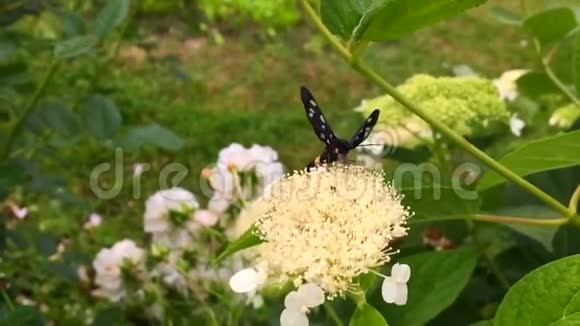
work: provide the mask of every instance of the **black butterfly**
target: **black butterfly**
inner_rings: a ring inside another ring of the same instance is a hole
[[[372,112],[362,125],[349,141],[336,137],[313,96],[307,88],[301,86],[301,98],[308,118],[318,138],[325,143],[325,147],[323,151],[320,155],[307,165],[308,168],[323,164],[329,164],[335,162],[344,162],[349,151],[355,148],[363,142],[368,136],[377,122],[380,112],[377,108]]]

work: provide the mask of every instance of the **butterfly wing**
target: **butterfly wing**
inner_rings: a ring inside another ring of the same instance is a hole
[[[329,124],[323,114],[320,108],[312,95],[309,90],[305,87],[301,87],[301,99],[303,103],[306,114],[310,123],[311,124],[316,135],[321,141],[328,145],[330,145],[336,138]]]
[[[349,144],[350,148],[353,149],[362,143],[369,135],[376,124],[378,120],[380,112],[378,109],[375,109],[369,116],[362,125],[353,136]]]

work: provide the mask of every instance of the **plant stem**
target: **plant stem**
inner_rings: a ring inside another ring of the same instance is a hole
[[[580,200],[580,185],[579,185],[571,197],[569,204],[569,208],[572,214],[576,214],[578,209],[578,205]]]
[[[347,50],[331,33],[324,25],[307,0],[301,0],[300,2],[306,13],[312,22],[331,44],[351,65],[356,70],[373,82],[394,99],[425,121],[435,129],[448,138],[460,146],[483,163],[504,177],[544,202],[556,211],[561,215],[567,217],[571,217],[568,208],[549,195],[492,158],[449,128],[443,123],[429,114],[429,113],[411,102],[389,83],[368,66],[359,60],[352,60],[352,56]]]
[[[339,326],[343,326],[343,324],[332,305],[327,302],[326,301],[323,305],[323,307],[325,311],[329,318],[333,321],[335,325]]]
[[[35,110],[39,100],[43,95],[50,81],[57,70],[59,62],[55,59],[53,59],[40,83],[24,108],[22,113],[8,134],[0,155],[0,162],[5,161],[9,156],[15,140],[17,136],[20,132],[24,123],[30,114]]]
[[[10,298],[7,293],[3,290],[1,291],[2,295],[2,296],[7,306],[10,310],[14,310],[15,307],[14,306]]]
[[[540,43],[537,39],[534,39],[534,43],[535,47],[537,53],[540,58],[541,63],[544,70],[547,75],[556,86],[574,103],[578,106],[580,106],[580,101],[557,76],[551,68],[550,63],[552,57],[557,50],[557,46],[554,46],[551,51],[549,51],[547,55],[544,56],[542,53],[542,49]]]
[[[565,217],[549,219],[528,218],[522,217],[504,216],[485,214],[477,214],[472,216],[473,220],[484,222],[491,222],[507,224],[522,224],[544,226],[556,226],[563,225],[569,222],[569,218]]]

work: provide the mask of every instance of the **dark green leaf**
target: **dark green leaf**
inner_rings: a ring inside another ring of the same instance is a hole
[[[552,244],[554,251],[555,256],[559,258],[565,257],[571,255],[580,253],[580,241],[579,230],[577,226],[573,225],[562,225],[557,231],[553,239],[553,243]]]
[[[576,16],[572,10],[568,8],[563,7],[561,8],[552,8],[533,15],[527,18],[524,22],[524,28],[527,30],[544,45],[560,40],[564,37],[577,26]]]
[[[97,312],[96,316],[92,324],[94,326],[106,326],[121,325],[123,321],[123,312],[120,307],[115,306],[109,307],[101,310]]]
[[[504,298],[495,316],[494,326],[516,326],[520,325],[533,326],[553,325],[554,321],[562,325],[570,325],[562,321],[568,319],[573,320],[579,317],[574,314],[580,312],[580,255],[574,255],[547,264],[538,268],[525,276],[513,286],[510,289]]]
[[[20,62],[15,62],[17,63],[12,63],[0,65],[0,86],[16,86],[24,84],[31,83],[32,79],[28,73],[28,67],[26,63]]]
[[[480,321],[470,324],[470,326],[493,326],[494,324],[493,320],[483,320],[481,321]]]
[[[533,72],[529,72],[519,78],[516,82],[518,89],[522,94],[535,99],[543,95],[551,93],[557,93],[560,91],[557,87],[545,73]]]
[[[255,233],[256,229],[253,226],[247,230],[237,239],[229,244],[223,252],[219,255],[215,261],[216,264],[228,257],[237,252],[257,245],[263,242]]]
[[[504,7],[498,6],[494,6],[496,7],[492,8],[491,12],[494,17],[498,22],[509,25],[521,25],[523,20],[521,16],[516,13],[509,10]]]
[[[55,57],[62,59],[70,58],[75,57],[93,52],[94,50],[92,41],[88,37],[82,36],[78,36],[60,42],[55,46],[54,53]]]
[[[52,129],[54,131],[65,137],[71,137],[79,133],[80,127],[79,119],[76,113],[72,111],[61,102],[52,101],[42,103],[38,109],[38,112],[31,119],[35,118],[40,120],[41,127]]]
[[[501,158],[500,162],[507,167],[520,176],[526,176],[538,172],[579,165],[580,161],[580,130],[532,141],[523,145]],[[479,191],[487,189],[506,182],[506,179],[495,172],[491,170],[484,174],[478,186]]]
[[[485,2],[485,0],[402,0],[380,1],[365,0],[359,1],[351,0],[343,1],[321,0],[321,14],[323,21],[330,31],[346,39],[376,41],[398,39],[428,25],[453,16]]]
[[[388,325],[383,316],[372,306],[365,302],[360,302],[357,306],[353,314],[349,323],[349,326],[388,326]]]
[[[40,311],[38,311],[35,307],[23,305],[15,307],[15,309],[8,311],[4,314],[0,315],[0,324],[3,325],[33,326],[41,326],[45,324],[44,318]]]
[[[115,103],[110,98],[99,95],[92,95],[88,97],[85,105],[84,118],[89,131],[97,138],[103,139],[112,138],[122,125],[122,117]]]
[[[423,325],[435,317],[453,303],[467,284],[476,265],[478,254],[473,248],[467,247],[454,250],[422,253],[403,258],[398,262],[407,264],[411,266],[411,276],[408,286],[408,301],[406,305],[402,306],[387,305],[383,303],[379,306],[382,301],[381,294],[372,302],[377,302],[375,305],[386,318],[391,326],[408,326]]]
[[[412,223],[427,222],[431,221],[460,219],[472,214],[477,213],[480,205],[476,191],[450,187],[433,185],[433,186],[418,188],[403,188],[400,190],[404,195],[403,203],[410,208],[414,215],[411,220]]]
[[[540,243],[544,248],[550,252],[554,251],[553,250],[552,242],[559,226],[542,226],[518,224],[506,224],[507,227]],[[523,217],[546,218],[555,218],[559,217],[553,210],[545,206],[531,205],[525,206],[502,208],[496,212],[500,215]]]
[[[373,0],[345,0],[341,1],[321,0],[320,5],[321,17],[324,23],[330,31],[347,39],[351,38],[353,33],[361,21],[361,19],[365,13],[370,12]]]
[[[176,135],[171,131],[157,124],[152,124],[144,127],[137,127],[130,130],[125,136],[121,143],[124,148],[128,150],[135,150],[147,144],[156,146],[160,148],[172,151],[178,151],[183,147],[184,143],[183,139]]]
[[[374,41],[398,39],[415,31],[421,28],[451,17],[461,13],[466,10],[482,4],[487,0],[395,0],[391,1],[383,1],[383,5],[379,8],[374,10],[364,31],[360,33],[360,38],[364,40]]]
[[[580,93],[580,33],[577,33],[575,37],[574,43],[573,62],[573,73],[576,91],[578,93]]]
[[[80,36],[86,33],[84,20],[83,20],[82,16],[74,12],[65,11],[58,14],[59,18],[60,16],[63,31],[66,36],[70,38]]]
[[[95,26],[95,32],[98,37],[101,38],[105,37],[109,34],[125,20],[128,14],[130,8],[131,0],[108,0],[105,6],[98,15],[96,19]]]

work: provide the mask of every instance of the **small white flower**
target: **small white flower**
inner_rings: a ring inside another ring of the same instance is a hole
[[[410,278],[411,270],[409,265],[396,263],[392,267],[391,272],[391,276],[384,279],[382,286],[382,297],[386,303],[393,303],[397,305],[405,305],[407,302],[408,292],[407,283]]]
[[[145,163],[135,163],[133,166],[133,176],[136,177],[140,176],[150,167]]]
[[[182,188],[177,187],[159,191],[147,199],[145,204],[144,225],[145,232],[162,232],[169,231],[171,228],[170,214],[172,211],[186,213],[196,210],[199,207],[197,201],[194,195],[190,192]]]
[[[231,203],[227,200],[218,194],[214,194],[208,203],[208,209],[212,211],[213,212],[220,214],[225,212],[229,207]]]
[[[525,69],[516,69],[512,70],[506,71],[498,78],[493,81],[498,90],[500,94],[500,99],[505,100],[512,101],[516,99],[518,95],[516,81],[521,77],[529,71]]]
[[[218,221],[218,217],[216,213],[210,210],[199,210],[194,213],[194,217],[195,221],[202,225],[209,227],[211,227],[215,225]]]
[[[513,114],[509,122],[511,131],[515,136],[520,137],[522,133],[522,131],[526,124],[523,120],[519,118],[517,114]]]
[[[218,155],[218,163],[217,161],[218,168],[225,168],[226,170],[230,170],[245,171],[251,169],[252,165],[253,158],[249,150],[240,144],[236,143],[232,143],[232,144],[225,148],[220,151]]]
[[[96,295],[107,298],[112,301],[119,301],[125,294],[125,290],[123,285],[122,272],[122,268],[126,262],[133,266],[140,267],[144,262],[144,258],[145,254],[144,250],[136,246],[134,242],[130,240],[123,240],[116,243],[110,248],[101,249],[92,263],[96,273],[95,282],[99,288],[95,291]]]
[[[20,207],[16,204],[12,202],[10,202],[6,205],[8,205],[13,215],[19,219],[23,219],[27,216],[28,212],[29,212],[27,207]]]
[[[87,220],[83,226],[84,228],[88,230],[91,229],[98,227],[102,222],[102,216],[97,213],[91,213],[87,219]]]
[[[301,285],[296,291],[288,293],[284,301],[285,308],[280,317],[281,326],[307,326],[309,323],[307,316],[308,309],[316,307],[324,303],[325,299],[325,293],[318,285],[311,283]]]
[[[239,271],[230,278],[229,284],[232,290],[237,293],[246,293],[254,291],[260,286],[260,278],[259,274],[257,270],[253,268],[246,268]]]

